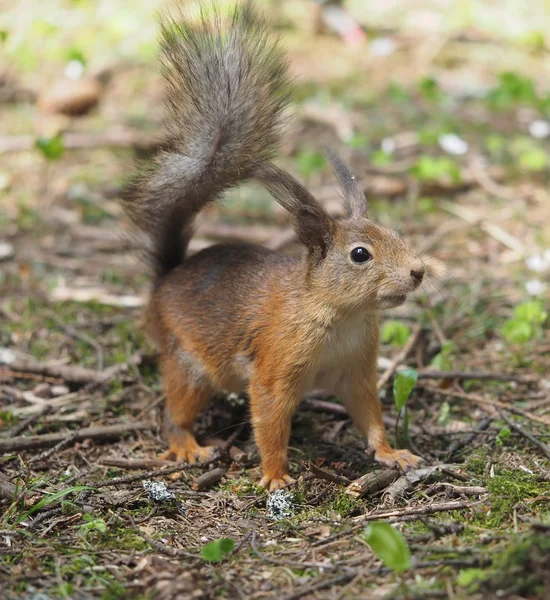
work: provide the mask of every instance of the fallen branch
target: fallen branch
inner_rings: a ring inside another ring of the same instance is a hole
[[[400,477],[399,471],[395,469],[384,469],[382,470],[368,473],[360,477],[351,483],[346,490],[346,494],[354,498],[358,498],[375,493],[386,488]]]
[[[128,369],[129,363],[123,363],[114,365],[102,371],[93,370],[71,365],[61,365],[54,363],[41,362],[30,359],[11,358],[4,354],[0,354],[0,364],[5,364],[13,373],[28,373],[60,379],[68,383],[81,385],[92,383],[102,383],[117,375],[121,374]],[[140,357],[135,357],[132,362],[139,365]]]
[[[490,408],[494,413],[499,414],[498,409],[503,409],[519,415],[546,426],[550,426],[550,417],[542,417],[514,406],[511,406],[499,401],[485,398],[476,394],[447,390],[424,385],[423,388],[435,394],[440,394],[444,396],[465,400],[485,408]]]
[[[550,459],[550,447],[539,440],[531,434],[515,423],[510,419],[508,417],[503,411],[498,411],[503,420],[515,431],[530,442],[541,450],[546,457]]]
[[[439,512],[444,512],[456,510],[461,510],[473,507],[481,503],[478,501],[455,501],[446,503],[434,504],[417,507],[407,507],[400,509],[385,511],[375,511],[371,513],[353,518],[352,521],[356,522],[371,521],[382,519],[409,517],[418,517]]]
[[[530,375],[495,373],[484,371],[449,371],[427,370],[422,370],[418,372],[418,379],[454,379],[459,381],[468,380],[479,380],[498,381],[524,383],[537,383],[540,379],[536,376]]]
[[[315,477],[334,483],[341,484],[347,484],[351,483],[349,479],[340,475],[330,472],[317,466],[312,462],[308,461],[305,466]]]
[[[101,465],[130,470],[140,470],[158,468],[165,466],[167,467],[173,465],[173,461],[170,461],[156,458],[142,459],[133,459],[111,458],[104,458],[99,461]]]
[[[157,148],[161,145],[159,138],[148,136],[128,130],[108,130],[99,134],[87,133],[67,132],[63,134],[63,144],[65,149],[86,149],[102,147],[125,148],[131,147],[144,152],[151,151]],[[18,135],[16,136],[4,136],[0,137],[0,154],[12,152],[30,151],[35,149],[36,137],[31,135]]]
[[[71,442],[78,442],[87,439],[91,439],[95,441],[107,441],[119,438],[128,433],[132,432],[152,429],[151,423],[126,423],[128,424],[99,427],[93,427],[85,428],[73,433],[56,433],[25,437],[23,436],[0,440],[0,452],[11,452],[25,450],[32,450],[54,446],[60,442],[64,442],[67,438],[71,438]]]
[[[448,450],[446,454],[446,459],[448,460],[459,450],[465,447],[470,445],[480,433],[486,430],[493,421],[493,417],[483,417],[476,425],[471,433],[467,434],[460,440],[455,440],[451,445]]]
[[[211,464],[217,460],[215,452],[213,456],[205,460],[190,464],[191,463],[179,463],[171,468],[166,468],[150,471],[136,475],[114,478],[98,482],[94,481],[88,483],[89,487],[100,488],[121,485],[125,485],[146,479],[150,479],[154,477],[161,476],[171,475],[178,472],[195,468],[199,468]]]
[[[196,491],[202,491],[207,490],[214,486],[221,480],[224,475],[224,470],[220,468],[216,468],[199,476],[196,481],[192,486],[192,489]]]

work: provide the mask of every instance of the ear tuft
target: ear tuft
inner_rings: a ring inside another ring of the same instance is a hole
[[[364,217],[368,215],[368,203],[364,193],[359,187],[355,177],[352,173],[339,154],[332,147],[325,147],[326,154],[335,172],[339,185],[343,192],[345,201],[349,214],[353,217]]]
[[[325,258],[333,240],[334,232],[334,222],[326,210],[310,192],[288,173],[269,162],[261,162],[256,169],[254,176],[293,217],[294,227],[300,240],[308,249],[311,255],[320,260]]]

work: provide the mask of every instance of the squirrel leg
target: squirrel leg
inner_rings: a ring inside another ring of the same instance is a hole
[[[283,488],[295,482],[288,472],[288,445],[290,436],[292,416],[299,400],[291,400],[285,395],[273,393],[264,385],[251,385],[250,396],[251,415],[255,438],[261,454],[263,476],[259,485],[266,488],[270,491]]]
[[[334,390],[349,412],[355,425],[367,440],[369,448],[374,454],[375,460],[381,464],[390,467],[397,467],[404,472],[417,467],[422,459],[407,450],[396,450],[389,445],[383,420],[382,409],[376,385],[376,371],[364,373],[357,370],[348,377],[342,379],[338,389]]]
[[[161,362],[164,376],[166,398],[165,415],[165,434],[170,448],[160,456],[164,459],[180,461],[184,460],[189,463],[208,459],[213,454],[214,446],[200,446],[193,432],[193,426],[200,411],[208,402],[212,395],[212,389],[205,380],[205,386],[194,385],[189,382],[189,377],[176,358],[166,358]]]

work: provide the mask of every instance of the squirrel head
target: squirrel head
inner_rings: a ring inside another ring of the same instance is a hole
[[[344,311],[357,310],[371,311],[392,308],[403,304],[407,296],[421,285],[425,272],[423,261],[408,247],[397,232],[374,223],[368,216],[368,203],[355,178],[338,154],[329,148],[326,153],[332,165],[343,193],[347,214],[345,219],[333,219],[318,201],[299,183],[288,174],[269,163],[263,163],[256,176],[269,190],[281,205],[292,214],[296,231],[300,240],[308,249],[308,284],[318,292],[327,304]]]

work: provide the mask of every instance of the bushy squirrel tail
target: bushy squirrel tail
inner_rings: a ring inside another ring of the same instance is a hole
[[[158,278],[182,263],[193,231],[193,222],[197,214],[226,190],[251,177],[259,164],[272,158],[278,148],[283,122],[283,112],[288,103],[288,75],[286,61],[262,18],[250,2],[243,2],[235,8],[232,15],[226,19],[216,15],[193,20],[182,15],[162,17],[160,25],[161,62],[167,86],[166,107],[166,132],[162,147],[147,166],[142,166],[134,182],[129,186],[125,195],[125,210],[133,222],[147,235],[149,242],[148,252]]]

